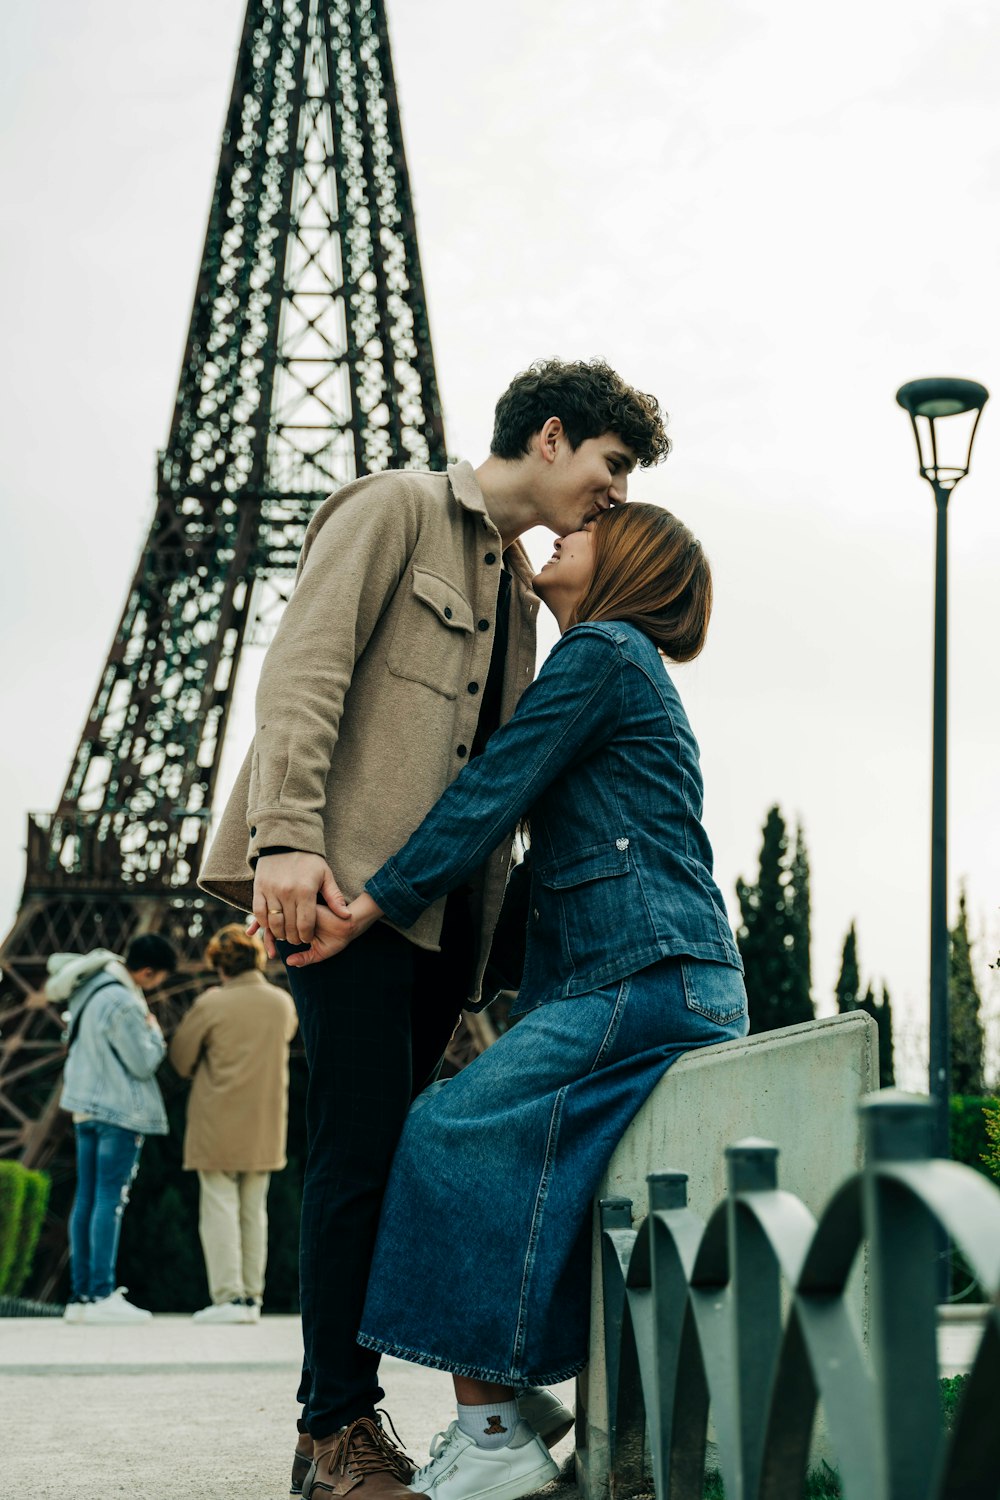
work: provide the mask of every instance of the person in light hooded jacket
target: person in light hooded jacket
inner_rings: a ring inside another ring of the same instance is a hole
[[[69,1225],[72,1291],[65,1315],[67,1322],[116,1323],[144,1322],[152,1315],[126,1301],[124,1288],[115,1288],[115,1269],[122,1219],[146,1134],[167,1134],[166,1114],[155,1074],[167,1051],[162,1032],[145,999],[146,993],[155,990],[177,966],[173,945],[157,934],[144,934],[132,940],[124,959],[103,948],[84,955],[59,953],[48,959],[47,999],[67,1004],[67,1053],[60,1107],[73,1114],[77,1162],[77,1186]]]

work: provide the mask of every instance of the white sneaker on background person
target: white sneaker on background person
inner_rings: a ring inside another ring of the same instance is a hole
[[[65,1306],[62,1320],[67,1323],[79,1323],[83,1321],[83,1315],[85,1308],[89,1306],[89,1302],[83,1300],[69,1301]]]
[[[143,1323],[150,1321],[153,1315],[147,1310],[140,1309],[127,1301],[125,1295],[128,1289],[124,1287],[119,1287],[107,1297],[82,1305],[82,1310],[76,1321],[89,1325],[97,1324],[116,1325]]]
[[[431,1445],[431,1461],[409,1480],[410,1489],[438,1500],[515,1500],[532,1493],[558,1476],[559,1470],[541,1437],[520,1419],[507,1446],[489,1449],[480,1447],[473,1438],[462,1432],[456,1420],[443,1432],[436,1436]]]
[[[248,1306],[243,1299],[235,1298],[227,1302],[208,1306],[192,1314],[192,1322],[203,1324],[245,1324],[259,1321],[259,1310],[254,1303]]]

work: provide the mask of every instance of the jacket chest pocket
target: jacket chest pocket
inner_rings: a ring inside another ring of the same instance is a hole
[[[392,674],[405,680],[417,682],[450,699],[455,698],[460,688],[467,643],[473,629],[472,608],[459,589],[442,577],[427,570],[413,567],[409,593],[404,595],[387,655],[387,667]]]

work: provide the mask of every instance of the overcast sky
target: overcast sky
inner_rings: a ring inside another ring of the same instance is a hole
[[[1000,691],[1000,403],[998,349],[1000,11],[986,0],[847,0],[834,10],[783,0],[520,0],[500,4],[390,0],[389,16],[449,449],[476,462],[486,455],[495,396],[535,356],[603,356],[670,410],[675,450],[665,466],[636,478],[632,495],[668,504],[702,536],[715,568],[717,608],[704,658],[676,674],[701,747],[718,878],[735,914],[734,880],[755,874],[762,821],[772,802],[803,823],[812,861],[814,999],[828,1013],[847,924],[857,919],[863,976],[890,984],[909,1084],[926,1027],[934,507],[894,393],[904,380],[939,372],[976,378],[997,392],[982,421],[971,472],[951,504],[951,896],[965,878],[989,1007],[1000,1008],[989,959],[1000,942]],[[0,479],[5,543],[0,604],[0,923],[13,918],[22,885],[25,812],[55,806],[151,515],[155,456],[167,433],[243,11],[242,0],[171,0],[170,6],[52,0],[0,13],[0,275],[4,336],[0,400]],[[245,746],[257,661],[246,659],[222,778],[230,780]]]

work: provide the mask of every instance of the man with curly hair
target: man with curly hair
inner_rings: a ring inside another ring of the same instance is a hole
[[[348,484],[320,506],[307,532],[293,594],[264,662],[257,693],[255,738],[201,874],[202,887],[252,914],[282,958],[313,939],[318,901],[337,914],[402,844],[467,761],[511,714],[534,673],[536,599],[529,587],[533,569],[517,538],[536,525],[566,536],[627,497],[629,474],[664,459],[670,447],[659,402],[631,387],[603,361],[569,362],[539,361],[514,379],[497,404],[490,455],[477,467],[462,461],[441,474],[403,470],[367,476]],[[435,1071],[463,1006],[476,1006],[512,854],[507,844],[494,851],[473,882],[435,905],[404,933],[381,921],[333,962],[287,968],[309,1064],[307,1115],[309,1146],[302,1200],[300,1279],[305,1357],[292,1493],[326,1498],[363,1484],[367,1500],[404,1496],[413,1465],[380,1428],[378,1356],[355,1345],[385,1182],[409,1103]],[[535,1423],[554,1435],[569,1414],[552,1399]]]

